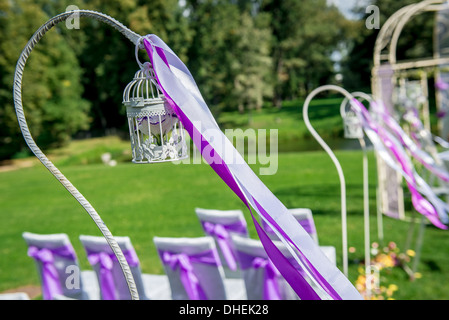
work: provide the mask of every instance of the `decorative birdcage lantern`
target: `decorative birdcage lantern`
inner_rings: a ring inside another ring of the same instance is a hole
[[[346,110],[346,111],[343,118],[344,126],[344,137],[348,139],[359,139],[363,138],[364,135],[362,125],[359,118],[358,118],[356,113],[353,110],[349,109],[351,110]]]
[[[123,104],[125,105],[128,119],[132,152],[133,163],[151,163],[180,160],[188,157],[185,135],[182,125],[175,113],[159,88],[155,78],[151,63],[147,62],[141,65],[141,69],[135,73],[133,80],[128,84],[124,91],[123,98]]]

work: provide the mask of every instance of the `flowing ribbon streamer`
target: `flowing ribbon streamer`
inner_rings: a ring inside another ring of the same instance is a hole
[[[268,255],[281,273],[301,299],[321,299],[322,297],[336,299],[361,299],[360,295],[355,288],[336,266],[332,264],[312,239],[285,207],[269,190],[254,173],[219,128],[188,69],[170,48],[160,39],[154,35],[144,36],[143,42],[152,63],[159,86],[178,117],[205,159],[212,168],[245,204],[250,212],[259,237]],[[274,244],[259,224],[252,212],[251,207],[266,221],[284,243],[297,261],[307,272],[310,279],[316,283],[321,290],[315,291],[300,272],[288,260]]]
[[[43,298],[46,300],[51,300],[57,295],[62,295],[63,293],[62,286],[60,280],[58,271],[55,265],[54,257],[55,255],[66,259],[72,260],[76,260],[75,254],[73,250],[70,246],[64,246],[57,248],[52,249],[46,248],[39,248],[35,246],[30,246],[28,249],[28,255],[38,261],[42,263]]]
[[[114,253],[98,252],[87,249],[87,256],[89,263],[93,266],[99,264],[99,269],[100,275],[99,279],[101,292],[103,300],[117,300],[116,290],[114,278],[112,271],[113,269],[114,261],[117,261],[117,258]],[[127,262],[130,267],[135,267],[139,265],[139,261],[137,256],[134,250],[122,250]]]
[[[426,152],[418,147],[408,136],[397,122],[393,118],[388,112],[388,111],[379,104],[374,101],[371,105],[374,111],[378,113],[381,117],[386,126],[392,130],[396,137],[411,153],[413,157],[414,157],[430,171],[436,175],[437,177],[446,182],[449,182],[449,174],[444,168],[440,167],[430,155]],[[416,126],[420,126],[415,120],[412,124]]]
[[[448,90],[449,88],[449,84],[440,79],[435,82],[435,87],[439,90]]]
[[[230,225],[223,225],[219,223],[212,223],[207,221],[202,223],[203,228],[208,235],[215,236],[217,239],[217,241],[226,262],[229,268],[234,271],[237,270],[237,263],[235,253],[232,247],[230,233],[230,231],[242,234],[246,234],[246,227],[242,222],[238,222]]]
[[[438,227],[444,229],[448,228],[440,223],[449,223],[447,213],[449,210],[449,205],[444,202],[436,196],[431,187],[416,173],[410,160],[401,146],[405,146],[418,161],[444,181],[446,181],[447,171],[437,165],[433,158],[425,152],[421,150],[416,146],[392,117],[376,103],[372,103],[373,108],[378,114],[381,114],[386,126],[392,130],[394,137],[390,135],[389,144],[393,145],[392,151],[396,153],[400,152],[398,158],[402,165],[402,167],[406,166],[406,175],[410,178],[408,182],[408,186],[412,193],[412,202],[416,203],[415,207],[417,211],[425,215]],[[431,203],[426,203],[418,192],[424,194]],[[434,220],[439,216],[440,221]],[[429,212],[432,217],[429,218]],[[427,211],[427,213],[423,213],[423,211]],[[416,126],[416,121],[413,122]]]
[[[217,260],[217,254],[212,249],[201,253],[189,255],[185,253],[175,253],[167,251],[162,251],[159,253],[164,264],[169,266],[173,270],[180,269],[180,279],[190,300],[207,300],[207,297],[194,271],[192,263],[200,263],[215,266],[219,266],[219,262]]]
[[[364,106],[355,98],[351,100],[355,110],[362,122],[364,130],[370,140],[378,153],[388,165],[400,173],[405,179],[408,187],[412,195],[412,203],[417,211],[425,216],[437,227],[443,229],[448,229],[442,222],[447,222],[447,212],[448,206],[441,201],[432,191],[425,181],[414,171],[412,164],[401,144],[394,136],[372,120],[371,116]],[[420,194],[423,193],[430,200],[427,200]]]
[[[299,220],[300,225],[301,225],[308,234],[316,234],[315,224],[314,223],[313,219],[307,218],[308,219]],[[266,232],[269,233],[273,234],[274,232],[269,225],[262,221],[262,224]]]

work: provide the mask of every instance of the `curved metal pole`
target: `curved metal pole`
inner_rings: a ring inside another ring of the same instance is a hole
[[[347,278],[348,274],[348,255],[347,232],[347,220],[346,197],[346,190],[344,174],[340,164],[335,155],[330,148],[315,130],[309,121],[308,112],[309,105],[314,96],[324,91],[330,90],[337,91],[349,99],[353,98],[349,92],[339,86],[333,85],[324,85],[313,90],[307,97],[304,103],[303,110],[303,115],[306,126],[314,137],[331,158],[337,170],[340,179],[341,197],[341,207],[342,229],[342,239],[343,261],[343,272]]]
[[[369,195],[368,172],[368,162],[366,144],[363,138],[358,139],[363,152],[363,183],[364,205],[364,231],[365,249],[365,268],[367,295],[368,299],[371,295],[371,286],[369,282],[371,273],[371,269],[370,267],[371,263],[370,254],[370,233],[369,210]],[[353,92],[350,94],[356,97],[360,97],[370,102],[372,101],[372,97],[364,92]],[[343,118],[345,117],[345,107],[349,100],[346,96],[340,107],[340,112]]]
[[[27,124],[22,104],[22,83],[23,71],[27,60],[33,48],[44,35],[48,31],[57,24],[69,18],[74,14],[78,14],[82,16],[90,17],[105,23],[113,27],[119,31],[133,43],[139,45],[141,36],[133,32],[116,20],[104,14],[98,12],[87,10],[76,10],[63,13],[54,17],[41,26],[33,35],[23,50],[18,60],[15,71],[13,91],[14,97],[14,103],[19,125],[25,140],[30,149],[41,162],[72,195],[81,205],[91,217],[102,233],[117,258],[122,270],[133,300],[138,300],[139,297],[133,276],[125,257],[118,244],[107,227],[93,207],[84,197],[58,169],[54,165],[39,148],[32,137]]]

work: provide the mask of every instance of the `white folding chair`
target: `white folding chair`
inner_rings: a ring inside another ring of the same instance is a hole
[[[260,240],[247,238],[234,235],[232,238],[240,263],[248,300],[297,300],[298,296],[276,268],[269,258]],[[285,256],[290,256],[287,249],[280,241],[276,241],[279,249],[283,252]]]
[[[307,208],[293,208],[288,210],[295,218],[305,230],[312,238],[318,245],[318,238],[312,213],[311,209]],[[269,237],[273,240],[278,240],[277,236],[268,224],[262,219],[262,226],[266,232]]]
[[[62,297],[84,300],[95,300],[99,299],[99,290],[96,277],[95,272],[90,270],[80,270],[78,260],[75,252],[67,234],[62,233],[58,234],[37,234],[24,231],[23,236],[28,246],[28,255],[35,260],[42,285],[43,299],[48,300],[58,299]]]
[[[220,259],[217,252],[213,237],[184,238],[162,237],[154,237],[154,243],[156,247],[165,271],[169,279],[173,300],[238,300],[247,298],[246,297],[243,279],[225,279]]]
[[[316,244],[319,244],[318,236],[313,217],[311,209],[307,208],[290,208],[289,211],[295,218],[299,223],[312,238]],[[332,262],[336,263],[336,250],[334,246],[320,246],[320,248],[325,254]],[[277,236],[267,223],[262,219],[262,226],[266,232],[269,237],[273,240],[280,240]]]
[[[30,296],[25,292],[14,292],[12,293],[6,293],[0,294],[0,300],[30,300]]]
[[[211,209],[195,208],[196,213],[204,230],[205,234],[214,238],[217,250],[220,257],[225,275],[228,278],[240,278],[241,274],[238,261],[232,241],[231,236],[236,234],[241,236],[248,237],[249,235],[245,218],[241,210],[219,210]]]
[[[80,239],[86,251],[88,259],[97,274],[100,289],[101,299],[106,300],[130,300],[131,297],[127,283],[119,263],[112,250],[104,237],[84,235],[80,235]],[[140,300],[166,300],[170,299],[170,289],[167,277],[163,275],[143,274],[141,271],[140,262],[129,237],[116,237],[115,238],[127,261],[134,279]]]

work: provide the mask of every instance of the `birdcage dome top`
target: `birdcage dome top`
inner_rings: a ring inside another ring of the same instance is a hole
[[[133,79],[126,87],[123,94],[123,103],[127,108],[127,112],[128,116],[153,116],[164,115],[172,112],[172,109],[166,100],[158,85],[152,68],[150,63],[146,61],[135,74]]]

